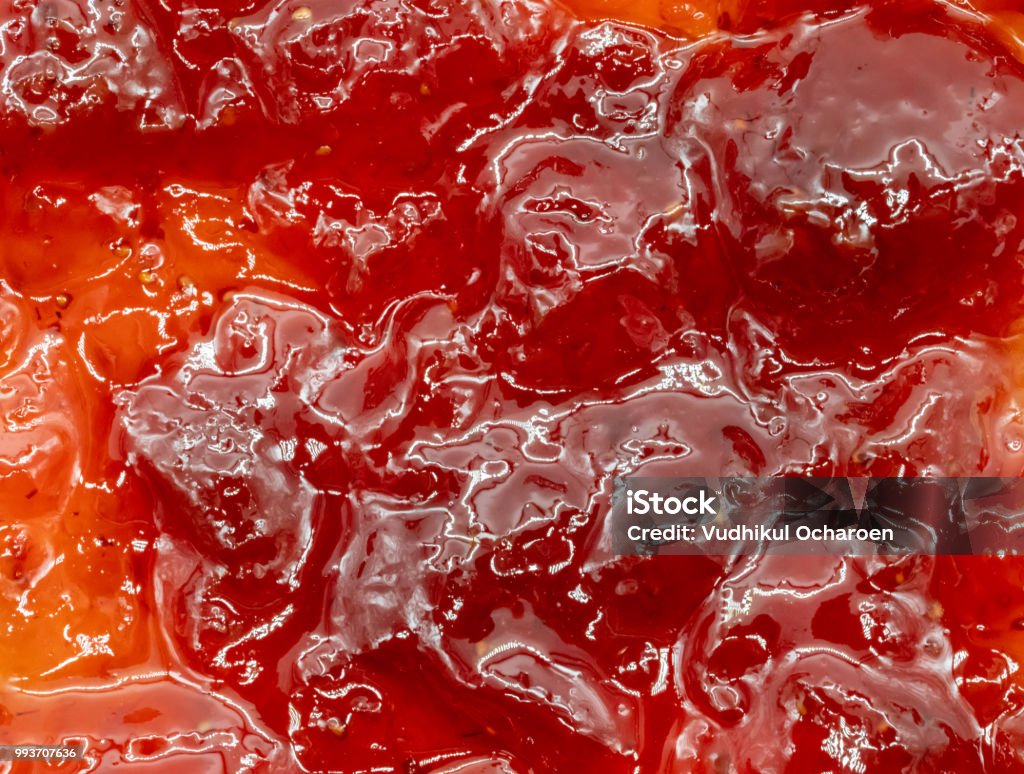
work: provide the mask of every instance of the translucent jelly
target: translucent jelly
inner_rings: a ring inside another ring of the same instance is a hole
[[[1020,475],[1024,466],[1020,321],[1024,296],[1024,73],[1014,4],[937,2],[557,3],[540,0],[227,0],[15,0],[0,13],[0,745],[84,743],[87,758],[62,770],[192,772],[709,772],[1019,771],[1024,765],[1024,566],[1018,558],[651,558],[613,556],[607,522],[613,478],[628,475]]]

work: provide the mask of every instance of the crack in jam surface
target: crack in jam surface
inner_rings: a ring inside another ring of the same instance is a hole
[[[0,743],[85,743],[85,771],[593,772],[1021,771],[1024,733],[1024,567],[1017,558],[615,557],[606,524],[613,478],[627,475],[1020,476],[1024,459],[1019,325],[1024,277],[1024,70],[1018,60],[1024,27],[1013,3],[872,2],[570,3],[575,12],[538,0],[133,1],[17,0],[0,12]]]

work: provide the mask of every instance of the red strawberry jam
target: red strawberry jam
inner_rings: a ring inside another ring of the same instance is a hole
[[[16,1],[0,10],[0,462],[0,744],[74,744],[86,752],[65,771],[543,773],[1020,771],[1024,766],[1024,566],[1017,557],[621,557],[613,553],[608,518],[614,478],[626,476],[1020,476],[1024,460],[1020,323],[1024,293],[1024,19],[1010,3],[801,1],[696,3],[520,0]],[[49,771],[45,763],[14,762],[14,771]]]

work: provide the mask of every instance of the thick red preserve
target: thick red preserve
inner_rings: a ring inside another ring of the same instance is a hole
[[[1024,566],[1018,558],[623,557],[613,554],[607,520],[613,479],[624,476],[1015,476],[1024,468],[1020,318],[1024,312],[1024,19],[1013,3],[758,0],[696,3],[518,0],[13,0],[0,17],[0,744],[81,744],[86,758],[60,770],[162,772],[610,773],[1024,771]],[[22,760],[14,771],[51,770]]]

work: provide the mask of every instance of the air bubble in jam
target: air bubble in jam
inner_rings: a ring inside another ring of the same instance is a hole
[[[1011,2],[762,0],[748,2],[319,0],[108,4],[72,0],[10,4],[0,15],[0,505],[0,744],[84,742],[82,770],[503,772],[1016,771],[1022,769],[1023,566],[1019,557],[622,557],[612,554],[607,517],[616,476],[1017,476],[1021,475],[1024,174],[1020,15]]]

